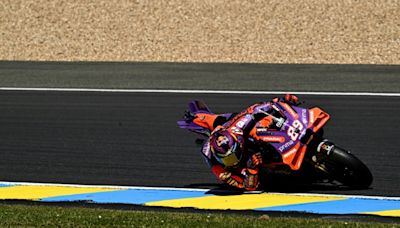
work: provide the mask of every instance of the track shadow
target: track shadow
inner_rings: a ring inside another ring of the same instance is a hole
[[[260,185],[257,191],[246,191],[235,188],[225,184],[211,183],[199,183],[191,184],[184,187],[195,188],[211,189],[205,193],[207,194],[214,195],[237,195],[254,193],[269,192],[292,193],[305,193],[328,192],[342,192],[345,194],[353,190],[358,190],[353,188],[348,187],[335,182],[316,182],[315,179],[306,177],[301,175],[294,175],[292,176],[275,174],[264,176],[260,181]]]

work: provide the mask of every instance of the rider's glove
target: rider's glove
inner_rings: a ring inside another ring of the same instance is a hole
[[[231,186],[239,188],[243,188],[243,183],[240,183],[240,182],[231,176],[233,175],[229,172],[224,172],[219,175],[219,179],[223,182],[226,183]]]
[[[246,169],[245,174],[244,184],[244,188],[249,191],[253,191],[256,190],[259,184],[258,175],[258,170],[256,169]]]
[[[262,156],[260,152],[253,154],[249,159],[247,163],[247,167],[253,169],[257,167],[258,165],[262,164],[263,160],[262,162]]]
[[[290,94],[286,94],[284,97],[284,101],[294,105],[298,105],[299,104],[299,100],[297,96]]]

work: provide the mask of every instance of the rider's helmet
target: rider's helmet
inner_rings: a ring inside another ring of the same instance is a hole
[[[220,128],[212,133],[210,139],[210,147],[211,151],[218,162],[227,167],[235,166],[239,163],[242,157],[243,153],[243,139],[241,136],[237,136],[229,131],[229,130],[224,128]]]

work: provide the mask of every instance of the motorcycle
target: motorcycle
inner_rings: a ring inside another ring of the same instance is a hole
[[[263,160],[262,169],[267,173],[283,173],[286,175],[298,175],[309,178],[314,183],[334,183],[354,189],[361,189],[368,188],[371,184],[373,180],[373,176],[367,166],[353,154],[348,151],[325,139],[323,135],[323,128],[330,118],[329,114],[318,107],[306,108],[284,102],[272,102],[272,112],[265,113],[265,118],[268,118],[273,124],[267,128],[262,128],[256,129],[258,135],[262,135],[263,141],[267,142],[261,149]],[[202,142],[208,138],[212,131],[210,123],[205,122],[210,119],[214,120],[214,125],[221,125],[225,122],[235,118],[235,113],[214,114],[203,101],[191,101],[189,104],[189,110],[186,112],[185,117],[177,122],[179,127],[195,133],[201,137],[195,141]]]

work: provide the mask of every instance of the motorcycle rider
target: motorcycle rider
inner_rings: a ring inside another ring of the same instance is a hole
[[[211,167],[213,174],[222,182],[234,187],[251,191],[256,190],[259,185],[259,167],[263,162],[262,155],[257,147],[261,143],[269,142],[262,135],[270,126],[273,122],[272,117],[265,114],[274,110],[272,104],[276,102],[284,102],[292,104],[298,104],[298,97],[287,93],[283,98],[275,98],[270,102],[265,102],[254,104],[232,118],[228,120],[221,116],[209,118],[206,114],[196,114],[194,121],[208,125],[209,129],[213,129],[209,138],[202,148],[202,153]]]

